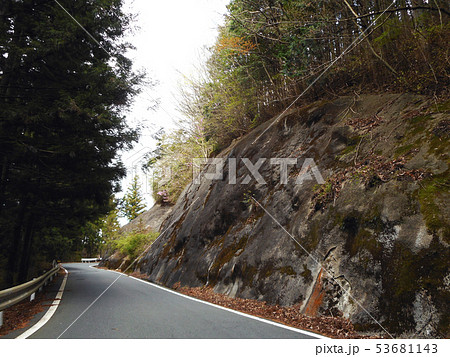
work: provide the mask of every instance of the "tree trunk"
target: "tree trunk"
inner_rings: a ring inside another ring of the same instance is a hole
[[[26,197],[21,199],[19,205],[17,218],[13,229],[12,236],[12,243],[10,247],[10,250],[8,259],[6,279],[8,286],[12,286],[16,283],[17,279],[18,265],[21,255],[20,253],[21,249],[22,234],[24,221],[25,216],[28,204],[28,198]]]
[[[5,201],[6,183],[7,179],[8,167],[8,160],[7,156],[4,156],[2,166],[1,164],[0,189],[0,214],[1,212],[3,207],[6,202]]]
[[[21,283],[28,281],[28,274],[30,263],[30,259],[32,250],[33,236],[34,218],[32,215],[28,220],[25,231],[24,236],[24,241],[23,250],[20,263],[18,281]]]

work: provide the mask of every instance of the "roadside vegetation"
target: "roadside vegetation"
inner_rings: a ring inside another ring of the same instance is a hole
[[[97,254],[104,255],[112,254],[114,252],[119,252],[123,257],[127,257],[127,261],[132,261],[140,255],[152,242],[156,240],[159,234],[158,232],[152,232],[143,225],[142,220],[139,220],[139,214],[144,210],[143,197],[137,176],[135,176],[132,181],[123,199],[119,201],[114,201],[110,204],[116,207],[112,210],[108,214],[97,221],[92,230],[92,233],[97,235],[99,244],[97,247]],[[129,222],[136,219],[138,222],[131,231],[125,231],[121,229],[119,221],[120,216],[128,218]]]
[[[349,2],[345,1],[314,2],[302,0],[257,1],[232,0],[229,5],[225,23],[220,29],[215,45],[208,49],[207,60],[195,78],[187,78],[185,86],[181,89],[179,108],[186,119],[177,131],[160,135],[158,148],[150,154],[147,167],[153,169],[155,198],[160,203],[175,203],[179,195],[192,178],[192,158],[211,157],[256,126],[280,113],[292,104],[303,105],[313,101],[349,94],[404,91],[438,96],[443,95],[449,84],[448,42],[450,38],[449,7],[447,1],[396,1],[384,0],[375,2],[362,0]],[[326,70],[325,75],[316,80]]]
[[[131,262],[139,256],[151,243],[155,241],[159,234],[160,233],[148,232],[148,233],[136,231],[131,232],[119,235],[118,239],[111,242],[113,250],[118,250],[122,254],[128,258]]]

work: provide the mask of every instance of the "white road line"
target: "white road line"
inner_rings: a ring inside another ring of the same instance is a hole
[[[126,276],[130,278],[157,288],[179,296],[194,301],[223,310],[258,321],[278,327],[293,331],[299,333],[309,336],[321,339],[330,339],[330,338],[308,331],[299,329],[285,325],[269,320],[261,318],[238,311],[218,305],[205,301],[186,295],[177,292],[150,282],[127,275],[117,271],[111,270],[104,270],[106,271]],[[89,266],[93,268],[95,266]]]
[[[79,314],[77,318],[55,339],[60,339],[62,335],[66,333],[85,313],[105,294],[115,283],[120,277],[121,276],[119,276],[91,303],[81,314]]]
[[[36,332],[46,324],[50,319],[56,311],[60,303],[65,287],[68,275],[68,271],[63,267],[61,268],[65,270],[65,275],[62,282],[58,292],[52,305],[41,319],[34,325],[29,329],[20,335],[15,338],[17,339],[25,339],[29,337]]]

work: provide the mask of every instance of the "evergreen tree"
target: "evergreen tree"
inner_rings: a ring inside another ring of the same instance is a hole
[[[101,227],[102,232],[102,236],[104,240],[106,243],[116,239],[118,237],[120,228],[120,224],[118,218],[119,211],[118,210],[115,203],[114,203],[114,207],[103,220],[102,229]]]
[[[126,194],[123,199],[122,204],[122,211],[123,215],[129,219],[129,221],[133,220],[143,212],[145,208],[145,204],[143,203],[143,199],[142,195],[140,191],[141,187],[138,181],[138,175],[135,175],[129,188]]]
[[[103,223],[100,219],[94,222],[89,222],[83,227],[82,232],[82,245],[83,249],[82,254],[86,257],[92,257],[97,256],[100,252],[100,250],[103,245],[103,238],[101,234],[101,228]]]
[[[0,270],[6,272],[0,279],[0,288],[29,279],[29,269],[38,260],[52,260],[55,249],[46,250],[45,236],[54,248],[59,245],[53,241],[64,235],[73,250],[81,248],[82,230],[88,221],[92,222],[110,210],[109,198],[117,189],[117,183],[126,173],[116,154],[121,150],[129,148],[137,138],[137,132],[127,126],[123,112],[137,92],[141,77],[132,72],[131,61],[123,55],[129,46],[121,40],[130,23],[131,17],[121,11],[123,0],[74,1],[60,0],[60,4],[89,32],[90,36],[55,2],[44,0],[3,0],[0,4],[0,225]]]

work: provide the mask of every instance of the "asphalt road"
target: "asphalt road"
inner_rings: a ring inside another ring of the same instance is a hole
[[[66,287],[60,305],[51,319],[30,338],[48,339],[63,338],[179,338],[247,338],[314,338],[309,335],[241,315],[175,294],[140,280],[108,271],[89,267],[93,264],[74,263],[63,265],[69,272]],[[79,317],[90,305],[92,306],[80,317]],[[112,284],[119,276],[120,278]]]

